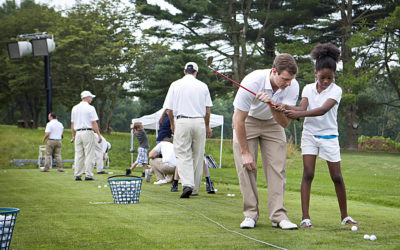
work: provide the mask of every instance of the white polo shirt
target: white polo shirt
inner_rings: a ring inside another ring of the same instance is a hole
[[[73,107],[71,114],[71,122],[74,122],[74,130],[89,128],[92,128],[92,121],[97,121],[98,117],[95,108],[88,103],[88,102],[83,101]]]
[[[338,131],[337,118],[337,112],[341,98],[342,94],[342,89],[334,83],[331,83],[329,87],[318,94],[316,83],[312,83],[305,86],[302,92],[302,98],[308,98],[308,104],[307,110],[314,109],[320,107],[325,103],[327,99],[332,99],[337,102],[328,112],[321,116],[311,117],[305,117],[303,125],[303,132],[313,135],[339,135]]]
[[[50,133],[48,139],[57,140],[61,140],[64,128],[62,124],[57,119],[53,119],[47,123],[45,131],[46,133]]]
[[[242,81],[241,84],[248,89],[256,93],[263,92],[267,93],[271,98],[275,104],[283,103],[291,106],[295,106],[298,98],[299,92],[299,85],[297,80],[293,79],[290,85],[284,89],[279,89],[274,93],[271,85],[270,78],[271,69],[264,69],[260,70],[256,70],[247,75]],[[258,119],[264,120],[268,120],[273,118],[269,105],[265,103],[261,102],[251,93],[240,87],[233,102],[234,107],[240,110],[248,113],[248,115]]]
[[[206,84],[198,80],[191,74],[187,74],[182,78],[172,83],[169,89],[164,103],[163,108],[172,110],[175,117],[179,115],[183,116],[192,117],[205,117],[206,111],[206,107],[210,107],[213,105],[211,99],[208,87]]]
[[[97,133],[94,133],[95,137],[96,140],[96,144],[95,144],[99,151],[101,150],[104,153],[111,148],[111,144],[101,135],[102,140],[100,144],[98,142],[97,144],[98,140],[98,136]]]
[[[176,166],[177,164],[176,157],[174,151],[174,147],[172,143],[166,141],[162,141],[153,149],[155,150],[160,154],[162,155],[162,162],[167,163],[173,166]]]

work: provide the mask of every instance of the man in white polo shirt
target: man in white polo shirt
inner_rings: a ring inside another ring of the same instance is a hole
[[[184,72],[185,76],[171,84],[164,103],[164,109],[168,109],[168,113],[171,125],[171,130],[174,134],[174,148],[178,165],[178,173],[183,187],[183,191],[180,198],[189,198],[190,195],[198,195],[198,191],[202,176],[203,164],[203,159],[205,148],[206,133],[210,138],[212,135],[212,131],[209,125],[210,113],[210,108],[212,105],[210,94],[206,84],[196,79],[198,71],[198,66],[195,62],[190,62],[185,65]]]
[[[105,154],[111,149],[111,145],[102,135],[101,137],[101,143],[95,143],[95,163],[97,171],[97,174],[108,174],[108,172],[104,171],[104,164]],[[95,142],[99,141],[98,140],[98,135],[95,133],[94,132],[95,138]]]
[[[46,147],[45,160],[45,164],[44,168],[41,172],[48,172],[52,163],[52,154],[56,160],[58,171],[60,172],[64,172],[62,164],[61,153],[62,144],[61,142],[64,128],[62,124],[56,119],[56,114],[52,112],[48,114],[49,123],[48,121],[45,131],[45,135],[42,140],[43,144],[47,140]]]
[[[286,182],[286,137],[284,129],[291,121],[283,113],[283,104],[296,105],[300,87],[294,78],[297,72],[297,65],[293,57],[287,53],[276,56],[272,69],[256,70],[246,76],[240,84],[256,93],[256,97],[240,87],[233,103],[235,108],[233,119],[233,143],[234,157],[243,199],[243,213],[245,218],[239,228],[254,228],[259,217],[257,182],[257,164],[258,145],[260,145],[263,172],[268,186],[268,213],[273,227],[278,227],[282,229],[297,229],[297,225],[290,222],[283,202]],[[271,108],[266,102],[271,102],[277,105]]]
[[[85,180],[93,180],[93,172],[95,160],[95,147],[96,139],[93,131],[98,135],[97,143],[101,143],[102,139],[97,123],[98,117],[95,108],[90,105],[95,95],[88,91],[83,91],[81,94],[82,101],[72,108],[71,117],[71,123],[72,139],[75,143],[75,166],[74,173],[76,181],[81,181],[81,175],[85,173]]]
[[[150,163],[152,170],[155,174],[158,181],[153,184],[167,184],[168,180],[165,177],[165,175],[174,174],[177,163],[175,154],[174,149],[174,145],[170,142],[166,141],[162,141],[156,145],[149,153]]]

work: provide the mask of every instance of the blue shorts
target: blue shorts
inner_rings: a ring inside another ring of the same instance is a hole
[[[140,164],[138,165],[148,164],[148,160],[147,149],[139,147],[138,150],[138,155],[135,163]]]

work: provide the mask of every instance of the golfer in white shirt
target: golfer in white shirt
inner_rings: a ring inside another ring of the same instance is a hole
[[[359,225],[360,223],[348,216],[347,205],[346,190],[341,171],[341,164],[339,137],[337,121],[337,112],[342,93],[342,89],[334,83],[337,65],[340,58],[340,49],[336,46],[330,43],[324,43],[316,46],[311,53],[311,58],[315,60],[315,72],[316,82],[305,86],[302,93],[302,100],[298,107],[288,105],[284,107],[286,109],[285,114],[292,119],[296,119],[300,117],[305,117],[302,134],[301,145],[303,160],[303,175],[301,185],[302,221],[300,223],[301,228],[313,228],[310,218],[309,209],[311,186],[314,176],[317,155],[326,160],[331,178],[334,184],[341,215],[341,225]]]
[[[168,180],[165,177],[166,175],[175,173],[175,168],[177,164],[176,158],[174,150],[174,146],[171,142],[165,141],[161,141],[150,151],[149,156],[150,160],[150,164],[155,175],[158,181],[153,184],[167,184]]]
[[[81,181],[81,175],[85,173],[85,180],[93,180],[93,172],[95,161],[95,147],[94,143],[96,143],[94,132],[98,134],[98,143],[101,143],[102,139],[97,123],[98,117],[95,108],[90,104],[95,96],[88,91],[83,91],[81,94],[81,102],[73,107],[71,114],[71,123],[72,139],[75,143],[75,166],[74,173],[76,181]]]
[[[164,109],[168,109],[168,113],[171,125],[171,129],[174,134],[174,147],[178,165],[178,173],[182,183],[183,189],[181,198],[189,198],[190,195],[198,195],[198,191],[202,176],[203,166],[203,159],[205,148],[206,135],[212,137],[212,131],[209,125],[210,113],[210,109],[212,103],[209,90],[206,84],[196,79],[198,68],[197,64],[191,61],[185,65],[184,72],[185,76],[171,84],[164,103]]]
[[[64,172],[62,164],[61,154],[62,142],[61,143],[64,128],[62,124],[56,118],[56,114],[52,112],[48,114],[49,123],[48,121],[45,131],[45,135],[42,140],[43,143],[47,140],[46,147],[45,166],[42,172],[48,172],[52,163],[52,156],[53,154],[55,159],[56,159],[58,171],[60,172]]]
[[[108,174],[108,172],[104,171],[104,160],[105,155],[110,148],[111,150],[111,145],[102,135],[101,138],[101,143],[97,143],[98,139],[98,135],[95,133],[94,132],[95,138],[95,162],[97,173],[98,174]]]
[[[293,57],[288,54],[280,54],[275,58],[273,68],[253,71],[244,78],[241,84],[257,94],[256,96],[240,88],[233,103],[235,108],[233,119],[234,134],[233,141],[234,158],[243,199],[243,213],[245,217],[239,227],[243,229],[249,229],[254,228],[259,217],[257,182],[257,165],[258,145],[260,145],[262,168],[268,188],[268,214],[273,226],[283,229],[297,229],[297,225],[289,221],[286,209],[284,205],[284,195],[286,183],[286,136],[283,128],[290,124],[290,119],[286,117],[282,111],[283,104],[295,105],[298,97],[299,86],[295,78],[297,71],[297,65]],[[270,107],[266,102],[274,103],[279,106]]]

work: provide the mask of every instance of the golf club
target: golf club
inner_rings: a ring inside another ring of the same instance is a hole
[[[212,70],[216,73],[220,75],[233,83],[249,92],[250,93],[254,95],[256,95],[256,93],[250,90],[233,80],[217,71],[217,70],[214,69],[210,66],[213,60],[213,57],[211,56],[207,58],[207,64],[208,68]],[[275,106],[276,105],[271,102],[269,102],[267,103],[271,106]]]
[[[209,191],[207,191],[208,193],[213,194],[215,193],[215,191],[212,183],[211,180],[209,172],[209,168],[208,170],[209,167],[207,163],[204,164],[207,166],[205,166],[208,177],[208,180],[206,179],[209,186]],[[204,160],[207,162],[207,159]]]

